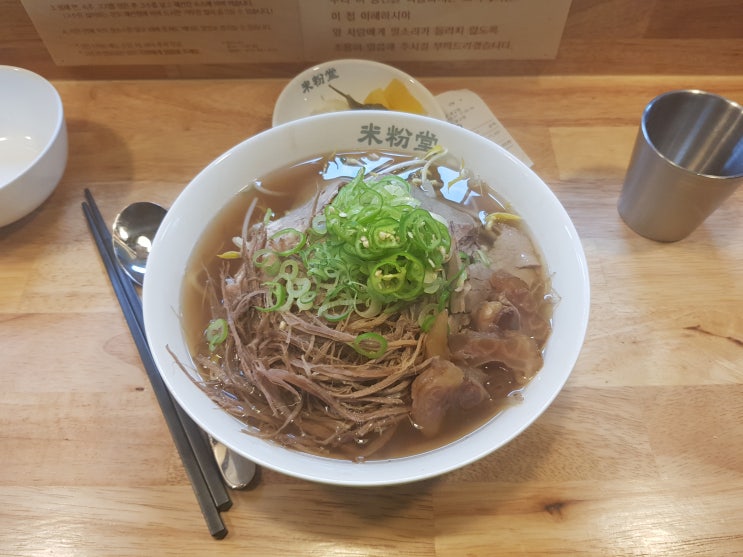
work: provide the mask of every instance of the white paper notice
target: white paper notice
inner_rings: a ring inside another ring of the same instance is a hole
[[[572,0],[329,0],[325,2],[300,2],[301,17],[306,55],[317,60],[344,57],[372,56],[379,61],[409,60],[414,61],[480,60],[493,59],[551,59],[556,55]]]
[[[426,61],[512,59],[550,59],[556,55],[572,0],[155,0],[97,1],[47,0],[20,0],[57,65],[256,63],[316,61],[355,57],[389,61]]]
[[[474,92],[467,90],[455,90],[436,95],[436,99],[443,109],[448,121],[480,134],[503,147],[529,167],[534,164],[506,129],[499,121],[484,101]]]
[[[144,0],[81,2],[65,0],[21,0],[55,62],[59,65],[190,64],[254,62],[279,62],[296,59],[303,47],[295,0]]]

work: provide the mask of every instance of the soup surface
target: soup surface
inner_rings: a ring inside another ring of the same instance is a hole
[[[487,188],[441,149],[420,158],[392,152],[353,152],[322,155],[263,176],[238,193],[211,224],[194,250],[184,284],[183,322],[202,388],[225,409],[245,423],[247,432],[298,450],[331,457],[359,460],[401,457],[439,447],[470,432],[519,399],[521,389],[542,367],[542,350],[550,332],[553,297],[540,254],[530,238],[527,225]]]

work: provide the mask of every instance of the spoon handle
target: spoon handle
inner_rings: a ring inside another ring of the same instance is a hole
[[[238,490],[246,488],[251,482],[254,477],[256,470],[256,466],[254,462],[235,453],[225,445],[213,438],[209,437],[211,444],[214,458],[218,465],[221,475],[228,487]]]

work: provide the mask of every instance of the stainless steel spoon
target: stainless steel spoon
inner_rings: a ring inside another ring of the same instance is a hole
[[[155,235],[166,213],[166,209],[159,205],[149,202],[136,202],[126,207],[114,220],[112,237],[114,251],[119,263],[130,278],[140,285],[143,285],[147,259],[149,255]]]
[[[118,214],[114,221],[112,237],[114,251],[118,261],[128,276],[139,285],[143,284],[147,261],[155,235],[166,213],[166,209],[154,203],[148,202],[136,202],[128,206]],[[209,437],[213,453],[225,483],[232,489],[243,489],[249,484],[255,475],[256,464],[235,453],[219,441]]]

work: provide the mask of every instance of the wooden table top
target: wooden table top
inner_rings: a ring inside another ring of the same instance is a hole
[[[210,538],[80,209],[84,188],[90,187],[107,221],[129,202],[148,199],[169,206],[188,181],[205,165],[235,143],[270,126],[274,100],[287,80],[55,81],[66,108],[70,147],[68,168],[54,195],[34,214],[0,231],[0,555],[406,555],[410,556],[497,555],[743,555],[743,188],[687,239],[669,245],[646,240],[628,229],[617,214],[616,203],[643,106],[654,95],[673,88],[700,87],[743,102],[743,77],[689,76],[530,77],[421,79],[435,93],[464,87],[480,94],[534,162],[534,170],[550,185],[574,221],[588,257],[592,286],[592,313],[584,349],[563,392],[533,425],[503,449],[471,465],[438,478],[404,486],[364,489],[319,486],[263,469],[253,489],[233,493],[234,507],[222,515],[231,533],[221,542]]]

